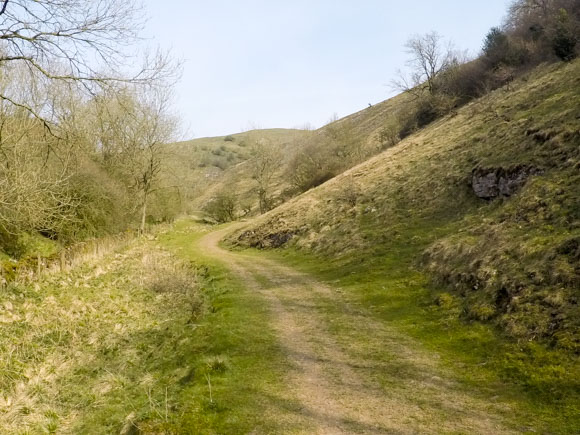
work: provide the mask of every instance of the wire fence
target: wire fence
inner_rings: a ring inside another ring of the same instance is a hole
[[[35,257],[29,258],[19,261],[11,261],[0,263],[0,289],[11,283],[29,283],[37,281],[46,276],[64,272],[81,265],[101,258],[110,253],[122,249],[132,240],[136,237],[134,232],[121,233],[121,234],[108,236],[96,239],[92,239],[77,243],[61,250],[55,255],[48,257],[43,257],[39,254]]]

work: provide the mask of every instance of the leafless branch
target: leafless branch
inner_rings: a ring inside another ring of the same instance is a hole
[[[4,0],[2,7],[2,9],[0,11],[0,15],[3,15],[5,13],[8,3],[9,0]]]
[[[441,73],[445,71],[452,63],[454,58],[454,51],[451,45],[444,47],[441,43],[442,38],[438,33],[433,31],[422,35],[415,35],[408,40],[405,46],[409,55],[409,59],[407,65],[411,71],[408,76],[398,71],[398,78],[391,82],[393,88],[405,92],[407,92],[417,97],[427,92],[432,95],[437,91],[437,79]]]
[[[17,64],[25,67],[32,79],[47,82],[65,81],[73,84],[88,95],[95,95],[101,89],[122,84],[134,84],[147,85],[159,80],[170,80],[175,78],[175,72],[179,70],[179,65],[171,61],[167,54],[158,52],[151,56],[140,54],[135,48],[140,40],[138,33],[143,28],[143,15],[141,5],[135,0],[36,0],[13,0],[9,2],[5,0],[2,5],[0,25],[0,39],[2,46],[0,53],[0,66]],[[5,94],[6,100],[17,103],[23,108],[32,108],[26,102]],[[48,123],[52,121],[46,114],[30,109],[29,114],[39,117]],[[142,65],[138,69],[140,62],[137,57],[142,57]]]

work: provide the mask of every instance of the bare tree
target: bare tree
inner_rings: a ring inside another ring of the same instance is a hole
[[[168,197],[161,189],[170,188],[164,177],[165,142],[171,141],[176,122],[169,114],[168,84],[174,77],[169,58],[160,54],[148,58],[135,49],[144,18],[137,0],[0,0],[0,233],[16,235],[24,231],[39,232],[46,236],[70,240],[125,229],[138,214],[142,232],[149,204]],[[171,198],[177,198],[173,189]]]
[[[141,208],[140,233],[144,234],[149,199],[151,194],[156,190],[167,187],[160,184],[164,164],[167,158],[167,152],[166,145],[174,136],[177,126],[177,121],[169,115],[169,95],[158,91],[152,97],[149,93],[144,101],[142,98],[140,110],[136,115],[141,135],[138,158],[136,159],[135,174],[136,187],[142,194]]]
[[[17,64],[23,66],[20,72],[28,74],[31,85],[40,90],[55,81],[64,81],[74,84],[80,91],[94,94],[102,87],[121,82],[146,83],[170,73],[168,56],[157,54],[143,61],[143,65],[138,68],[133,49],[138,40],[138,33],[142,29],[143,17],[140,5],[133,0],[2,0],[0,12],[0,67]],[[49,125],[51,118],[50,108],[43,104],[33,104],[30,100],[21,98],[10,87],[0,94],[1,99],[23,108]]]
[[[282,156],[278,149],[272,144],[264,139],[256,140],[252,148],[252,178],[256,181],[260,212],[264,213],[268,211],[272,208],[272,189],[278,172],[282,165]]]
[[[545,23],[548,21],[548,18],[554,7],[556,2],[553,0],[514,0],[509,7],[506,23],[508,27],[514,28],[518,26],[518,23],[524,22],[528,22],[532,20],[540,20]]]
[[[177,121],[169,112],[170,95],[167,88],[158,88],[148,89],[145,93],[133,88],[116,95],[97,98],[95,102],[98,130],[98,141],[95,145],[102,155],[104,166],[128,183],[129,187],[136,195],[136,204],[139,209],[140,232],[144,234],[150,195],[160,189],[176,187],[163,185],[163,171],[168,155],[167,143],[173,139],[177,129]]]
[[[301,193],[320,184],[335,176],[339,172],[339,168],[344,159],[337,156],[337,152],[329,138],[317,132],[310,132],[310,134],[301,137],[296,140],[292,148],[292,155],[287,166],[286,175],[293,187]]]
[[[66,142],[47,134],[41,123],[35,118],[29,116],[28,111],[0,100],[0,232],[15,234],[22,231],[33,230],[49,233],[54,233],[66,223],[74,219],[74,211],[77,201],[70,193],[68,182],[71,175],[73,153],[49,152],[67,146]],[[56,157],[62,154],[62,158]]]
[[[443,46],[442,42],[442,38],[437,32],[433,31],[422,35],[415,35],[408,40],[405,46],[410,57],[406,64],[411,70],[409,77],[400,71],[398,72],[399,77],[391,82],[393,87],[399,90],[410,93],[418,97],[422,95],[426,91],[431,95],[435,94],[437,90],[437,79],[441,73],[454,63],[455,59],[454,51],[451,45]]]
[[[236,196],[230,185],[221,190],[205,204],[204,211],[212,218],[221,223],[229,222],[236,219],[238,204]]]
[[[323,128],[324,134],[329,143],[322,145],[327,147],[331,150],[335,157],[341,160],[342,165],[349,166],[363,161],[366,155],[364,142],[359,135],[356,134],[354,123],[349,119],[343,119],[328,124]]]

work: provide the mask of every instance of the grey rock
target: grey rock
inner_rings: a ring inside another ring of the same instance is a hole
[[[530,176],[540,174],[544,171],[531,165],[517,165],[506,168],[499,167],[489,168],[478,167],[472,170],[471,184],[474,192],[479,198],[486,199],[493,199],[500,196],[509,197],[522,187]]]

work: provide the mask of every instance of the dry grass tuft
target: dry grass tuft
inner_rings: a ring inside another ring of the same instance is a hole
[[[148,391],[163,396],[166,387],[158,371],[169,364],[168,373],[175,369],[168,350],[189,336],[187,325],[203,311],[203,299],[195,267],[176,259],[147,240],[134,240],[125,250],[103,257],[98,264],[87,264],[64,273],[51,275],[36,283],[9,285],[0,296],[0,432],[5,433],[85,433],[93,418],[100,418],[120,431],[125,423],[124,418],[128,413],[126,402],[136,409],[140,418],[150,412]]]
[[[156,251],[144,253],[142,260],[144,272],[142,279],[145,287],[156,293],[174,293],[183,295],[188,302],[191,310],[192,319],[194,319],[202,312],[203,306],[203,299],[200,290],[200,281],[197,268],[190,264],[188,264],[166,252]]]

